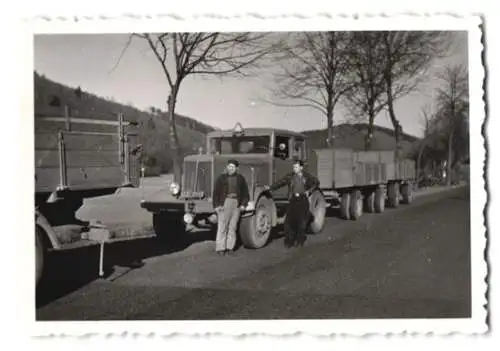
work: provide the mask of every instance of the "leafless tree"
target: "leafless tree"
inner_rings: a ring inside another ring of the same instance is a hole
[[[177,99],[182,83],[188,76],[197,75],[215,75],[222,76],[230,74],[238,74],[242,75],[249,74],[251,68],[272,49],[264,43],[267,33],[224,33],[214,32],[212,33],[153,33],[133,34],[133,36],[145,40],[157,60],[168,83],[169,89],[167,102],[168,108],[168,118],[170,133],[170,147],[173,153],[173,159],[174,177],[176,181],[181,181],[182,163],[176,127],[176,117],[175,112]]]
[[[451,185],[451,176],[454,164],[458,159],[457,151],[467,146],[468,130],[468,111],[469,107],[468,96],[468,76],[466,68],[462,65],[457,65],[453,66],[446,66],[443,73],[438,76],[444,84],[439,88],[436,100],[437,116],[436,125],[446,138],[447,144],[447,184]]]
[[[423,136],[421,140],[418,152],[416,166],[417,179],[419,178],[422,166],[422,159],[423,153],[433,135],[435,134],[435,128],[433,128],[435,121],[435,117],[432,113],[431,109],[429,105],[425,105],[421,110],[421,114],[423,125]]]
[[[447,52],[450,44],[449,33],[445,33],[437,31],[384,31],[379,34],[380,42],[384,52],[382,63],[383,67],[383,75],[387,107],[388,112],[395,131],[396,147],[399,151],[402,127],[394,111],[394,102],[398,99],[408,94],[416,89],[424,77],[426,72],[434,60]]]
[[[381,44],[382,40],[382,32],[353,32],[348,53],[350,77],[350,81],[353,82],[354,89],[349,90],[345,96],[344,102],[354,119],[359,120],[364,120],[368,117],[368,129],[365,141],[365,149],[370,150],[373,137],[373,129],[375,117],[383,110],[387,103],[384,94],[385,90],[385,82],[383,74],[383,65],[385,53]]]
[[[346,75],[347,63],[346,53],[349,41],[349,33],[343,32],[303,32],[289,35],[287,40],[281,42],[281,49],[276,57],[281,69],[275,74],[276,86],[272,91],[274,99],[270,101],[273,105],[288,107],[310,107],[320,112],[326,117],[328,134],[327,142],[330,147],[333,143],[333,128],[335,108],[340,99],[352,86]]]

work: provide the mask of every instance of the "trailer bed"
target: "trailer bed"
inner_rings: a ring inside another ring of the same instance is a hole
[[[312,171],[316,173],[321,189],[337,189],[368,186],[371,185],[384,184],[395,181],[407,181],[415,179],[415,162],[407,159],[397,161],[395,151],[356,151],[345,149],[315,149],[315,160]]]
[[[140,176],[136,157],[131,152],[137,145],[137,134],[131,131],[125,131],[125,124],[121,120],[115,121],[105,121],[79,118],[40,116],[35,118],[35,193],[49,193],[58,190],[81,191],[116,188],[128,185],[137,186]]]

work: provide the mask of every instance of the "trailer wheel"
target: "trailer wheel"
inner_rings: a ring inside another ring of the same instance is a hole
[[[374,213],[375,211],[375,191],[371,190],[366,194],[366,195],[364,198],[364,203],[365,211],[368,213]]]
[[[272,228],[272,212],[273,200],[263,197],[258,200],[254,214],[250,216],[241,218],[240,229],[240,238],[244,247],[250,249],[259,249],[266,245],[270,236]]]
[[[326,209],[327,209],[326,202],[323,195],[320,191],[314,191],[310,197],[309,196],[310,208],[311,216],[312,218],[308,226],[308,232],[313,234],[317,234],[322,232],[324,228],[325,223]]]
[[[408,183],[406,183],[401,186],[402,202],[404,204],[411,204],[413,200],[413,193],[412,184]]]
[[[363,210],[363,198],[361,193],[360,190],[355,190],[351,192],[350,201],[350,216],[351,220],[357,220],[361,217]]]
[[[350,207],[351,199],[350,193],[345,192],[341,195],[340,206],[340,215],[342,219],[349,220],[350,218]]]
[[[170,244],[177,245],[183,244],[186,239],[185,230],[185,226],[182,220],[181,216],[163,213],[153,213],[153,227],[156,235],[158,239],[162,242],[166,244]]]
[[[378,186],[374,193],[374,208],[376,213],[380,213],[384,212],[385,208],[385,198],[384,189]]]
[[[36,285],[37,287],[43,275],[45,263],[46,248],[43,239],[43,235],[42,230],[39,226],[35,226],[35,256],[36,278]]]
[[[399,205],[400,200],[399,185],[398,183],[390,183],[388,186],[388,197],[389,207],[393,208],[397,208]]]

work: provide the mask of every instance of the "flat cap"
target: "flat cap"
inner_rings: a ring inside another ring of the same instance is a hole
[[[228,159],[228,164],[232,164],[237,167],[239,166],[239,162],[238,161],[234,159],[230,159],[229,161]]]

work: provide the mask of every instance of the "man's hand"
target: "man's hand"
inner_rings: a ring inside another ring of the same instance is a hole
[[[221,212],[223,209],[223,207],[219,206],[215,208],[216,213],[217,212]]]
[[[240,211],[244,211],[246,208],[247,207],[243,205],[239,207]]]
[[[264,190],[270,190],[270,186],[269,185],[265,185],[264,188]]]

